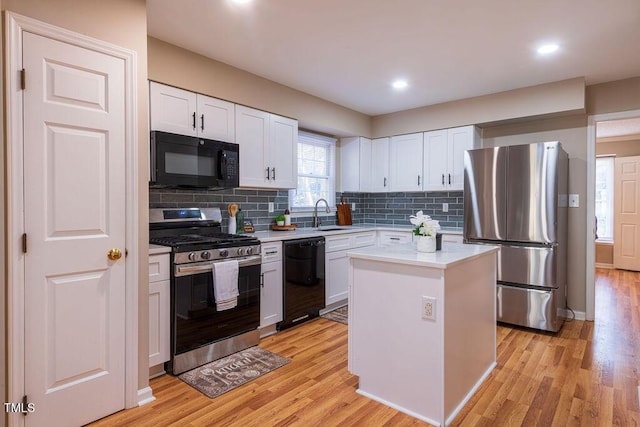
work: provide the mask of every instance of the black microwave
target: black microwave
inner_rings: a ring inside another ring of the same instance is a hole
[[[155,187],[183,187],[217,189],[239,187],[239,146],[236,144],[152,130],[150,139],[151,145],[150,161],[151,167],[150,186]]]

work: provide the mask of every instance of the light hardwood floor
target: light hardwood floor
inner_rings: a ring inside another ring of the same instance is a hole
[[[566,323],[558,334],[542,333],[515,327],[497,326],[497,367],[453,422],[455,426],[640,426],[640,411],[637,394],[640,376],[640,273],[598,269],[596,288],[596,322],[573,321]],[[212,400],[173,377],[166,375],[150,381],[156,400],[145,406],[120,412],[93,424],[97,426],[171,426],[410,426],[427,424],[356,394],[357,378],[347,372],[347,326],[324,319],[316,320],[262,340],[261,347],[292,359],[292,363]]]

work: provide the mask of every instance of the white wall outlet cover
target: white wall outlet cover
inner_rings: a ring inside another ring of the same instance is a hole
[[[274,211],[274,204],[273,202],[269,202],[268,205],[268,211],[269,213],[273,213]]]
[[[444,212],[448,212],[448,203],[443,203],[442,206],[442,211]]]
[[[356,210],[356,205],[355,203],[351,203],[351,210],[354,211]]]
[[[421,315],[422,319],[436,321],[436,303],[437,301],[435,297],[422,296],[421,307],[421,311],[422,309]]]

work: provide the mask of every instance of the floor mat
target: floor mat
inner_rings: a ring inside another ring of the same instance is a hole
[[[179,375],[180,379],[211,398],[216,397],[265,374],[291,362],[290,360],[258,347],[252,347],[209,363]]]
[[[344,306],[324,314],[321,317],[338,322],[345,324],[348,324],[348,306]]]

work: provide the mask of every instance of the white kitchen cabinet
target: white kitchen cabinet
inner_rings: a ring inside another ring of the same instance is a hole
[[[291,119],[243,106],[236,105],[236,141],[240,147],[240,187],[280,188],[297,188],[297,154],[298,124],[296,120]]]
[[[359,191],[364,192],[370,192],[372,185],[372,140],[367,138],[360,138],[360,157],[359,180]]]
[[[423,161],[423,132],[412,134],[393,136],[390,141],[390,191],[398,192],[407,191],[422,191]]]
[[[160,365],[169,360],[170,356],[170,264],[168,253],[150,255],[148,264],[149,270],[149,367]]]
[[[385,246],[399,244],[412,243],[412,230],[400,231],[394,231],[382,230],[378,232],[378,246]]]
[[[193,92],[154,82],[150,82],[150,120],[151,130],[155,130],[228,142],[235,142],[235,107],[233,103]]]
[[[370,192],[388,192],[390,187],[389,176],[390,169],[389,156],[390,138],[385,137],[371,140],[371,179]]]
[[[340,172],[338,191],[347,192],[356,192],[361,191],[360,186],[360,172],[362,168],[368,169],[367,165],[362,163],[360,155],[361,140],[366,139],[359,137],[350,137],[346,138],[341,138],[339,148]]]
[[[350,249],[365,247],[375,245],[376,237],[376,231],[363,232],[325,236],[325,301],[327,308],[331,305],[344,301],[348,299],[348,259],[347,254]]]
[[[459,243],[463,243],[463,238],[461,234],[453,234],[443,233],[442,236],[442,243]]]
[[[464,167],[463,163],[464,157],[464,151],[480,147],[480,137],[478,129],[474,126],[466,126],[455,128],[428,132],[424,132],[424,157],[425,179],[423,191],[463,191]]]
[[[263,259],[261,269],[262,279],[261,288],[260,311],[261,320],[260,325],[261,329],[275,324],[283,320],[283,283],[282,250],[282,243],[278,241],[262,244],[262,255]]]

